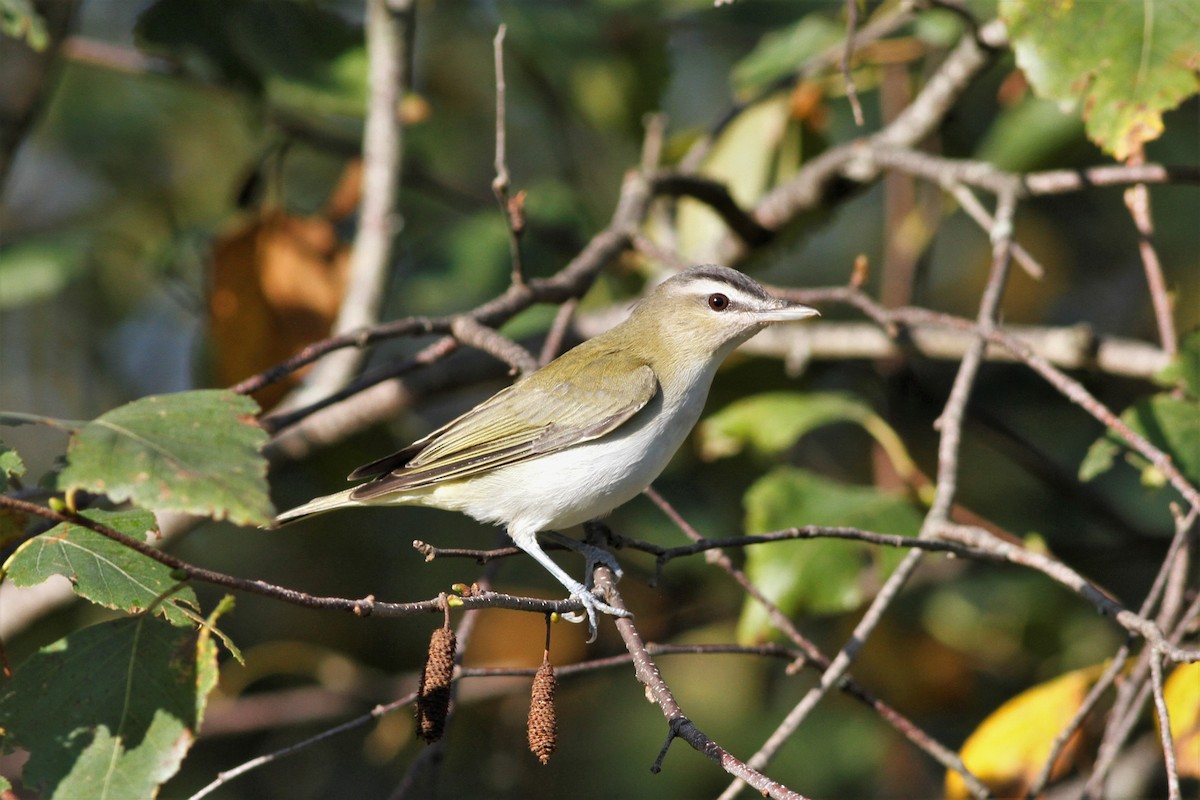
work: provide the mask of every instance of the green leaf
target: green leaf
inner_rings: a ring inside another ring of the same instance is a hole
[[[172,575],[171,568],[101,534],[75,524],[63,523],[21,545],[3,566],[7,576],[16,586],[32,586],[43,582],[55,574],[66,577],[78,595],[105,607],[135,614],[141,613],[156,603],[155,612],[175,625],[190,626],[196,621],[197,600],[192,589],[185,586],[165,597],[180,581]],[[154,530],[155,522],[152,514],[143,510],[115,512],[89,510],[84,515],[140,541],[145,541],[147,532]]]
[[[1193,485],[1200,483],[1200,401],[1190,398],[1179,398],[1163,393],[1140,401],[1124,411],[1120,418],[1134,431],[1140,434],[1170,457],[1174,464]],[[1092,444],[1080,467],[1080,480],[1090,480],[1112,467],[1116,456],[1128,448],[1123,439],[1111,431]],[[1156,468],[1138,454],[1129,451],[1128,458],[1132,464],[1143,471],[1143,483],[1156,486],[1163,484],[1163,478]]]
[[[1200,328],[1185,336],[1179,343],[1179,350],[1171,362],[1155,377],[1161,385],[1180,389],[1193,398],[1200,399]]]
[[[1083,126],[1077,115],[1065,113],[1055,102],[1030,96],[1014,106],[1002,109],[976,151],[976,158],[990,163],[1001,169],[1017,172],[1031,171],[1046,166],[1067,147],[1081,138]]]
[[[835,392],[819,393],[771,392],[752,396],[735,402],[705,420],[697,429],[701,457],[711,460],[738,454],[747,446],[763,454],[772,455],[786,451],[807,433],[827,425],[844,422],[857,424],[873,437],[890,459],[897,473],[911,484],[920,486],[921,499],[933,490],[920,475],[900,436],[863,401],[849,394]]]
[[[1078,105],[1090,139],[1119,160],[1124,160],[1143,143],[1157,138],[1163,131],[1162,114],[1200,90],[1200,49],[1195,44],[1200,15],[1194,4],[1165,0],[1090,2],[1071,0],[1001,0],[1000,15],[1007,25],[1017,61],[1038,95]]]
[[[835,613],[857,608],[903,557],[903,550],[834,539],[819,539],[748,547],[746,569],[751,580],[787,614],[807,613]],[[904,497],[866,487],[841,484],[800,469],[785,467],[770,472],[748,489],[745,498],[747,532],[752,534],[808,525],[846,526],[886,533],[913,535],[920,529],[921,515]],[[759,641],[769,636],[771,630],[766,612],[754,600],[748,600],[739,619],[738,637],[741,642]]]
[[[844,35],[844,27],[820,12],[808,14],[788,27],[766,33],[751,52],[733,68],[732,77],[736,92],[743,97],[751,96],[796,71],[804,61],[820,53],[840,41]]]
[[[7,490],[10,478],[14,477],[19,478],[25,474],[26,468],[18,452],[10,448],[0,441],[0,492]]]
[[[697,430],[701,456],[707,460],[736,455],[746,446],[765,454],[777,454],[790,448],[804,435],[820,427],[839,422],[853,422],[861,424],[874,414],[870,406],[850,395],[841,393],[817,393],[771,392],[751,396],[732,403],[704,420]]]
[[[29,0],[0,0],[0,35],[24,40],[31,49],[41,52],[45,49],[49,38],[44,21],[38,14]],[[0,788],[8,788],[6,784]]]
[[[752,207],[774,181],[781,164],[781,146],[789,131],[790,101],[786,93],[781,92],[753,105],[738,115],[716,140],[706,156],[701,170],[705,176],[724,183],[734,198],[744,207]],[[681,198],[678,207],[678,251],[692,264],[719,261],[719,244],[729,231],[726,224],[710,207],[691,198]]]
[[[106,800],[156,797],[159,787],[176,773],[195,736],[216,668],[215,648],[197,647],[198,631],[182,629],[145,616],[118,620],[82,629],[47,647],[28,659],[0,690],[0,725],[6,750],[19,745],[30,752],[23,774],[24,783],[50,798]]]
[[[268,437],[254,419],[259,407],[251,399],[223,390],[203,390],[143,398],[113,410],[90,422],[72,438],[68,451],[68,465],[58,477],[58,489],[67,492],[80,489],[107,496],[116,502],[129,501],[146,508],[182,512],[232,520],[238,524],[264,525],[274,517],[266,480],[266,463],[259,452]]]
[[[8,507],[0,507],[0,547],[7,547],[24,536],[26,520],[26,515]],[[0,493],[8,490],[10,478],[18,478],[25,474],[26,468],[19,454],[0,441]]]
[[[207,0],[199,5],[188,0],[155,0],[139,17],[136,34],[139,45],[148,52],[169,54],[186,68],[211,80],[226,81],[260,91],[265,89],[274,108],[286,103],[291,111],[361,115],[365,96],[365,50],[361,31],[336,12],[312,3],[245,2],[241,0]]]
[[[47,299],[55,295],[87,270],[90,245],[86,238],[78,234],[59,234],[53,238],[31,238],[6,247],[0,251],[0,309],[13,308]]]

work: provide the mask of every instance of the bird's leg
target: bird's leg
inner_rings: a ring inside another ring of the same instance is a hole
[[[612,616],[625,617],[632,616],[627,610],[616,608],[597,598],[589,587],[574,579],[545,553],[538,542],[536,536],[530,537],[513,538],[515,542],[549,572],[568,590],[570,597],[582,603],[586,617],[577,614],[563,614],[564,618],[574,622],[581,622],[586,618],[589,626],[589,634],[588,643],[594,642],[597,635],[597,627],[596,616],[598,611]],[[582,543],[562,537],[563,541],[570,541],[572,549]],[[599,548],[591,548],[602,553],[611,560],[612,556]]]
[[[553,531],[542,532],[542,535],[554,542],[583,555],[586,559],[585,576],[584,584],[591,589],[594,569],[597,565],[602,565],[610,569],[618,580],[622,577],[623,571],[618,561],[607,549],[589,542],[583,542]]]

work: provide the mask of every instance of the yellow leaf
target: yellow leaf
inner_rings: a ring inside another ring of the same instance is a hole
[[[1200,778],[1200,662],[1179,665],[1170,675],[1164,685],[1164,697],[1170,718],[1170,727],[1173,739],[1178,770],[1181,777]]]
[[[1103,664],[1073,671],[1031,688],[1010,699],[985,719],[963,744],[961,755],[965,766],[999,796],[1020,796],[1042,767],[1049,755],[1052,743],[1066,722],[1076,713],[1089,689],[1103,669]],[[970,796],[959,773],[947,772],[944,795],[955,800]],[[1053,775],[1061,772],[1070,764],[1078,742],[1078,731],[1061,751]]]

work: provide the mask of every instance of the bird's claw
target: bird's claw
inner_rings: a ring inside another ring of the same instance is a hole
[[[630,618],[634,615],[627,610],[610,605],[597,597],[591,590],[581,586],[579,590],[573,591],[569,599],[579,601],[584,608],[580,611],[567,612],[561,615],[563,619],[573,623],[581,623],[587,620],[589,631],[589,637],[586,643],[593,643],[597,637],[597,612],[620,618]]]

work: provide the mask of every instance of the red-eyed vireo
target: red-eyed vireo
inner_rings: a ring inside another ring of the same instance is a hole
[[[652,290],[624,322],[574,348],[403,450],[354,470],[349,480],[372,479],[354,488],[313,500],[278,517],[280,523],[342,507],[372,505],[421,505],[462,512],[482,522],[503,524],[514,542],[546,568],[584,606],[594,639],[596,611],[617,613],[545,555],[537,539],[539,532],[564,529],[602,516],[639,494],[659,475],[698,420],[718,366],[734,348],[771,323],[801,320],[819,314],[813,308],[772,297],[760,284],[733,269],[709,265],[681,271]],[[597,549],[573,543],[595,560]]]

